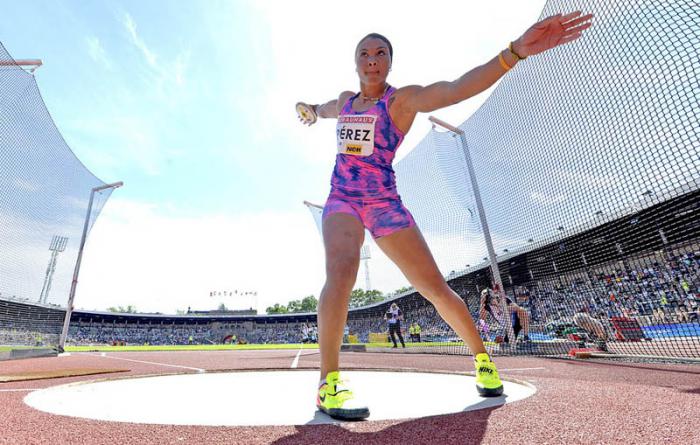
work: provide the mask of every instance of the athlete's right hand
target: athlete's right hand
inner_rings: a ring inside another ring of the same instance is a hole
[[[303,102],[298,102],[296,105],[296,110],[299,120],[305,125],[311,125],[316,122],[318,117],[316,111],[317,106],[309,105]]]

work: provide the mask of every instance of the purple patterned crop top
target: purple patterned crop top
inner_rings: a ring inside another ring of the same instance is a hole
[[[336,136],[338,153],[331,181],[332,191],[352,197],[379,197],[396,195],[396,187],[395,176],[392,164],[396,151],[403,140],[404,134],[398,129],[389,116],[388,105],[389,98],[397,89],[389,87],[382,98],[369,109],[363,112],[357,112],[352,109],[352,104],[360,93],[353,96],[345,103],[338,119]]]

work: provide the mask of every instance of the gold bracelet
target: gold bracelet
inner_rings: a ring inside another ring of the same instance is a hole
[[[500,64],[504,68],[506,72],[513,68],[512,67],[508,65],[503,57],[502,52],[499,52],[499,56],[498,56]]]

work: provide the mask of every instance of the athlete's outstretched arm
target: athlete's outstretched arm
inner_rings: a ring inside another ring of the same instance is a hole
[[[337,118],[342,110],[342,108],[348,99],[356,93],[348,91],[344,91],[338,98],[322,104],[308,105],[316,114],[318,118]],[[315,122],[304,120],[300,115],[299,120],[303,123],[309,125],[313,124]]]
[[[350,91],[346,91],[341,93],[338,99],[335,99],[324,104],[317,105],[316,110],[318,117],[323,118],[335,118],[337,119],[345,103],[349,98],[355,94]]]
[[[399,90],[400,94],[396,99],[397,104],[403,113],[429,112],[461,102],[489,88],[520,60],[577,39],[581,36],[583,31],[590,27],[592,14],[581,16],[581,10],[565,15],[560,14],[545,19],[535,24],[526,31],[520,38],[513,42],[511,49],[504,49],[499,56],[495,57],[485,64],[473,69],[454,81],[448,81],[438,82],[428,86],[408,86]]]

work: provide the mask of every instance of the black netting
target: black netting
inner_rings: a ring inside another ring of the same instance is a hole
[[[76,157],[60,135],[44,103],[33,75],[13,63],[13,59],[0,43],[0,298],[3,309],[0,313],[0,349],[6,350],[13,346],[52,347],[57,345],[62,326],[54,320],[59,308],[66,306],[91,191],[94,187],[104,185]],[[94,222],[111,190],[107,190],[97,194],[89,221]],[[54,314],[47,318],[41,314]]]
[[[594,24],[580,40],[524,61],[506,76],[480,109],[462,125],[480,189],[506,295],[514,303],[505,308],[496,302],[484,309],[479,293],[493,282],[460,139],[451,132],[432,131],[396,168],[401,196],[413,213],[452,288],[465,299],[491,353],[560,354],[577,347],[626,354],[700,358],[700,259],[698,186],[700,182],[699,89],[700,8],[696,1],[548,1],[541,17],[578,9],[595,14]],[[405,338],[413,321],[421,325],[421,341],[432,343],[411,350],[464,353],[467,349],[427,302],[414,293],[397,300],[404,313]],[[351,323],[370,340],[369,331],[386,340],[386,326],[381,318],[387,304],[350,313]],[[520,332],[515,341],[513,327]]]

